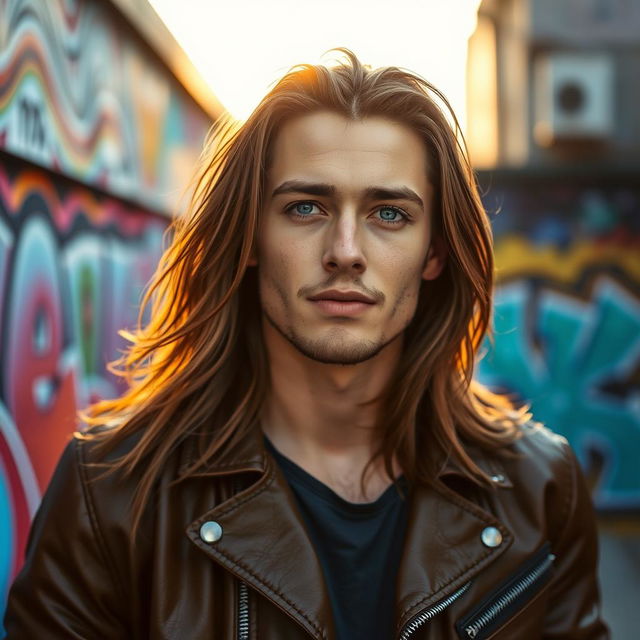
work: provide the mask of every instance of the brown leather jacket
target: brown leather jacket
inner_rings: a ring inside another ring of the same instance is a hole
[[[66,448],[32,527],[25,564],[10,593],[5,623],[9,639],[199,639],[206,640],[334,638],[330,605],[322,574],[287,483],[257,436],[223,466],[214,463],[201,475],[168,488],[178,469],[192,461],[194,452],[188,441],[164,471],[152,506],[146,513],[134,554],[129,553],[130,523],[128,514],[135,478],[123,483],[115,475],[91,484],[88,480],[100,472],[82,465],[92,457],[92,443],[74,441]],[[442,465],[434,486],[414,488],[404,553],[398,575],[396,605],[396,637],[404,639],[484,638],[507,639],[607,639],[608,632],[600,617],[596,569],[597,542],[591,503],[575,458],[565,441],[542,427],[529,427],[514,447],[519,457],[506,459],[474,452],[475,460],[494,477],[495,488],[486,490],[467,480],[453,464]]]

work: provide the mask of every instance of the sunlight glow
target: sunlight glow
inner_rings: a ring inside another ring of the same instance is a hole
[[[467,40],[475,26],[478,0],[339,0],[236,0],[224,3],[207,0],[150,0],[153,6],[223,104],[237,118],[245,120],[272,84],[292,66],[304,62],[330,62],[335,55],[323,56],[324,52],[338,46],[350,48],[364,62],[374,67],[396,65],[415,71],[437,86],[448,97],[463,127],[465,120],[465,77]]]

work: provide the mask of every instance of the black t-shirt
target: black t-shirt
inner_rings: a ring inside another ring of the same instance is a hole
[[[267,449],[273,455],[294,493],[324,573],[333,611],[337,640],[390,640],[393,636],[395,612],[395,590],[397,571],[402,552],[408,513],[408,498],[401,496],[393,484],[373,503],[351,503],[338,496],[334,491],[279,452],[265,436]],[[407,493],[405,478],[399,478],[398,483],[405,497]]]

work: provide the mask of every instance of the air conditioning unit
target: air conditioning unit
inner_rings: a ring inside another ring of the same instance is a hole
[[[577,52],[553,52],[537,56],[534,66],[534,136],[539,145],[548,146],[566,141],[604,141],[612,135],[614,128],[614,63],[612,57],[605,53]]]

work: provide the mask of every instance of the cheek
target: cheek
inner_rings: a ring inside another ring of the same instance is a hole
[[[426,245],[422,243],[418,244],[417,239],[409,238],[408,241],[396,243],[390,246],[380,246],[376,248],[376,262],[383,273],[387,284],[393,288],[405,288],[414,281],[418,287],[424,267],[427,251]]]
[[[421,286],[424,261],[424,256],[405,247],[403,251],[394,252],[383,257],[382,267],[384,271],[385,286],[391,305],[391,312],[406,315],[412,315],[416,307]]]
[[[317,259],[319,236],[307,228],[297,229],[275,221],[266,226],[260,244],[261,255],[265,257],[269,271],[286,272],[292,277],[301,277],[313,267],[314,259]]]
[[[412,317],[416,310],[420,288],[421,278],[414,272],[407,277],[401,280],[399,278],[395,298],[393,313],[408,317]]]
[[[280,303],[287,303],[288,299],[294,297],[301,284],[300,277],[305,271],[301,256],[305,256],[305,249],[299,247],[299,243],[293,242],[289,239],[280,237],[276,239],[275,234],[270,235],[267,229],[259,245],[260,250],[258,266],[258,273],[262,303],[268,309],[272,309]]]
[[[262,252],[263,258],[262,262],[263,272],[263,277],[268,281],[288,282],[296,273],[298,269],[299,257],[295,245],[280,240],[271,244],[267,250]]]

